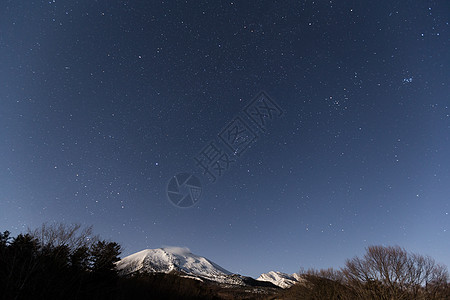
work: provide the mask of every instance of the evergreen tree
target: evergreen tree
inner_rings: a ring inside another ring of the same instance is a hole
[[[120,245],[114,242],[99,241],[93,245],[91,250],[92,262],[92,272],[99,274],[105,274],[113,275],[117,274],[115,263],[120,260],[119,256],[121,253],[121,249]]]

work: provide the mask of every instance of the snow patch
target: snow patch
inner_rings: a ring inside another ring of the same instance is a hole
[[[271,272],[265,273],[260,275],[256,280],[270,282],[282,288],[288,288],[295,284],[304,280],[297,274],[296,273],[292,274],[288,274],[280,272],[270,271]]]

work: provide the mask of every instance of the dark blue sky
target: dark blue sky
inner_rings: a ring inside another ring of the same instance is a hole
[[[168,245],[189,247],[193,253],[208,257],[230,271],[253,276],[272,270],[294,273],[301,267],[338,267],[371,244],[400,245],[412,251],[433,256],[437,261],[450,265],[450,65],[449,1],[144,1],[51,1],[1,1],[0,13],[0,227],[15,234],[48,221],[94,225],[95,232],[124,245],[124,256],[146,248],[155,248]],[[255,141],[215,183],[209,182],[193,159],[237,116],[243,116],[244,107],[263,89],[283,109],[283,115],[273,119]],[[171,177],[180,172],[194,173],[202,181],[203,193],[198,204],[183,210],[170,204],[165,190]]]

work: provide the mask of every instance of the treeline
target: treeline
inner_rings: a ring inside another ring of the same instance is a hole
[[[115,262],[119,260],[121,249],[117,243],[101,240],[92,234],[92,228],[81,229],[81,225],[70,225],[58,224],[50,226],[45,224],[39,229],[12,237],[8,231],[0,233],[0,297],[4,299],[81,299],[102,298],[106,299],[113,294],[118,277],[115,268]]]
[[[446,266],[437,264],[433,258],[408,252],[403,248],[396,246],[370,246],[363,257],[355,257],[346,261],[345,267],[340,270],[327,269],[323,270],[313,270],[301,271],[303,281],[282,292],[280,296],[284,299],[338,299],[343,300],[350,299],[399,300],[446,300],[450,299],[450,293],[449,274]]]

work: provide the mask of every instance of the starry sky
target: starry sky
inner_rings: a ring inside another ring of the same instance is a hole
[[[253,276],[273,270],[291,273],[303,268],[341,267],[347,258],[362,254],[368,245],[400,245],[450,266],[450,41],[450,1],[127,1],[85,0],[17,1],[3,0],[0,5],[0,229],[18,233],[46,222],[93,224],[95,233],[122,244],[125,256],[149,247],[184,246],[233,272]],[[167,184],[174,175],[186,172],[201,180],[202,198],[190,208],[178,208],[168,200]],[[219,135],[237,118],[258,136],[239,157],[222,146]],[[212,142],[235,161],[213,182],[194,159]],[[267,121],[264,131],[253,124],[244,111],[262,90],[282,110]]]

